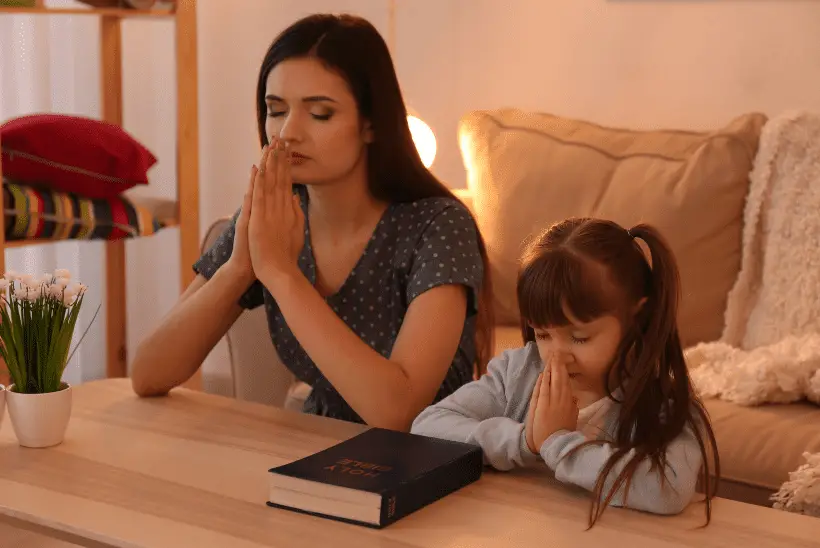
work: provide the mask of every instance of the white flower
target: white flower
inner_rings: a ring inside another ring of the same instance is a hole
[[[33,301],[40,297],[43,291],[42,286],[27,286],[28,292],[28,296],[29,300]]]
[[[74,303],[76,295],[74,294],[70,291],[69,290],[65,290],[65,291],[62,298],[62,302],[65,306],[69,306]]]
[[[52,284],[47,287],[47,291],[50,296],[56,299],[61,300],[64,287],[56,284]]]
[[[0,280],[0,291],[5,291],[9,286],[9,281],[4,278],[3,278],[1,279]]]
[[[43,273],[37,280],[38,285],[45,285],[50,284],[52,279],[52,275],[48,273]]]
[[[71,277],[70,272],[66,269],[56,269],[54,272],[54,276],[57,278],[63,278],[70,279]]]
[[[29,291],[26,287],[19,287],[15,289],[14,293],[14,297],[19,300],[27,300]]]
[[[4,279],[10,282],[11,281],[17,280],[19,278],[19,274],[16,271],[10,270],[4,274]]]
[[[29,274],[24,274],[18,277],[21,283],[26,285],[27,286],[31,286],[35,284],[35,278],[33,275]]]
[[[57,277],[54,283],[54,284],[59,286],[62,288],[64,288],[68,286],[70,279],[66,277]]]

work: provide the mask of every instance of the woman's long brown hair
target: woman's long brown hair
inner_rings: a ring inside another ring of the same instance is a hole
[[[610,441],[617,449],[601,470],[594,489],[588,527],[593,526],[622,486],[626,500],[632,477],[642,461],[647,458],[665,481],[666,448],[688,427],[698,440],[703,461],[699,484],[705,494],[707,525],[711,517],[711,503],[720,475],[717,445],[707,411],[695,392],[689,376],[678,331],[677,320],[680,286],[677,264],[671,249],[659,232],[650,225],[641,224],[627,230],[610,221],[587,218],[572,218],[553,225],[529,245],[523,257],[518,280],[518,297],[524,342],[536,340],[531,326],[548,327],[569,325],[565,310],[581,321],[587,322],[606,314],[619,316],[625,335],[604,380],[608,395],[614,401],[613,389],[620,388],[622,395],[615,438]],[[617,463],[633,449],[635,453],[612,484],[608,493],[602,493],[608,477]],[[565,458],[587,445],[603,443],[608,440],[593,440],[580,445]],[[638,241],[643,241],[648,249],[648,259]]]

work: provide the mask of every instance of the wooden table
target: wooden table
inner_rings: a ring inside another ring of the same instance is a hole
[[[817,547],[820,536],[820,519],[724,500],[715,501],[712,525],[702,529],[703,504],[692,504],[684,514],[670,518],[610,507],[597,527],[585,532],[588,501],[584,492],[564,486],[539,471],[489,472],[479,481],[380,531],[266,507],[269,468],[323,449],[362,430],[360,426],[182,389],[162,398],[139,399],[131,391],[128,379],[112,379],[75,386],[73,415],[64,443],[50,449],[25,449],[18,445],[7,415],[0,430],[0,519],[87,546],[211,547],[311,546],[399,548],[428,547],[460,548],[549,546],[710,547]]]

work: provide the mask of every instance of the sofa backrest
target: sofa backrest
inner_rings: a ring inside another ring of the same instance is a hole
[[[744,204],[761,131],[768,118],[756,112],[740,116],[722,128],[710,131],[654,130],[641,131],[608,127],[549,114],[511,109],[469,112],[459,121],[459,140],[474,212],[490,253],[498,323],[517,326],[518,318],[515,285],[518,260],[526,239],[560,220],[573,216],[594,216],[613,220],[626,228],[644,222],[657,226],[669,241],[679,262],[683,297],[678,321],[684,346],[720,338],[723,329],[727,295],[737,277],[740,268]]]

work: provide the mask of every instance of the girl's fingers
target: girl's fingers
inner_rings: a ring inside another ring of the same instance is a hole
[[[554,368],[551,384],[551,389],[550,394],[551,402],[557,406],[565,403],[568,379],[566,368],[563,362],[559,362]]]
[[[532,392],[531,397],[530,408],[535,409],[537,405],[538,399],[539,394],[541,389],[542,381],[544,373],[542,372],[538,377],[536,383]]]
[[[550,371],[545,370],[543,374],[542,374],[544,378],[540,386],[539,393],[538,397],[540,401],[546,402],[548,403],[550,399],[551,386],[554,381],[554,374],[552,370],[554,369],[554,365],[550,364]]]

